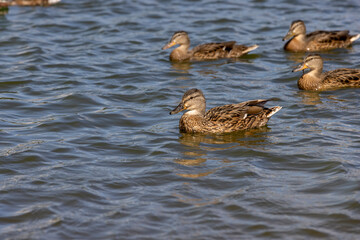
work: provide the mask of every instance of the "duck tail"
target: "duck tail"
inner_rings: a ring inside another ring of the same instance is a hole
[[[280,110],[283,108],[280,106],[276,106],[269,109],[270,110],[268,114],[267,115],[266,114],[267,118],[269,118],[279,111]]]
[[[51,4],[55,4],[61,1],[62,0],[49,0],[48,3]]]
[[[350,41],[351,42],[353,42],[360,38],[360,34],[355,35],[351,36]]]
[[[255,45],[250,46],[246,49],[245,49],[243,53],[244,53],[244,54],[254,50],[258,48],[259,46],[255,44]]]

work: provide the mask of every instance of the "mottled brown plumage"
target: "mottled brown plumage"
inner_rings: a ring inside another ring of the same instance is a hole
[[[240,103],[215,107],[206,112],[206,100],[201,90],[195,89],[190,89],[183,95],[181,103],[169,114],[175,114],[183,110],[188,110],[182,116],[179,123],[179,128],[181,132],[192,133],[226,133],[253,128],[258,128],[266,125],[271,116],[280,110],[282,107],[278,106],[270,108],[269,109],[264,107],[265,103],[269,100],[253,100]]]
[[[306,90],[329,90],[338,88],[351,87],[360,87],[360,69],[353,69],[343,68],[330,71],[322,73],[323,67],[323,60],[319,55],[315,54],[311,54],[306,57],[303,63],[292,71],[295,72],[303,70],[308,68],[311,71],[304,73],[298,81],[298,85],[299,89]]]
[[[306,28],[304,22],[300,20],[292,22],[289,30],[287,34],[283,39],[284,40],[291,39],[285,44],[284,48],[285,50],[297,52],[308,51],[318,51],[349,47],[353,41],[357,40],[360,36],[360,34],[354,35],[349,35],[349,31],[345,30],[341,31],[317,31],[307,34],[306,33]]]
[[[191,50],[189,50],[190,46],[190,40],[186,31],[179,31],[174,33],[169,43],[165,45],[162,49],[167,49],[175,45],[179,44],[180,46],[172,51],[170,55],[170,61],[182,61],[197,60],[195,61],[204,60],[213,60],[223,58],[236,58],[241,56],[257,48],[257,45],[249,46],[249,47],[242,45],[236,45],[235,41],[224,42],[218,43],[210,43],[199,45],[195,47]]]

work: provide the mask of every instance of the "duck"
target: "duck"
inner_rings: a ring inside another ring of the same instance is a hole
[[[10,1],[6,1],[7,6],[46,6],[55,4],[61,1],[62,0],[8,0]]]
[[[270,100],[252,100],[239,103],[220,106],[212,108],[206,112],[206,100],[202,91],[193,87],[185,92],[179,105],[170,112],[170,115],[176,114],[186,109],[186,111],[179,120],[179,131],[185,133],[210,133],[214,134],[229,133],[254,128],[259,128],[266,125],[272,115],[278,112],[283,107],[279,106],[265,109],[264,104]]]
[[[298,81],[298,88],[302,90],[311,90],[315,91],[328,90],[332,90],[337,88],[354,87],[360,87],[360,69],[356,69],[342,68],[326,72],[323,72],[323,60],[320,55],[316,54],[309,54],[299,66],[291,71],[296,72],[303,70],[303,74]],[[310,72],[305,73],[304,69],[310,69]]]
[[[348,30],[338,31],[317,31],[306,34],[306,30],[305,23],[301,20],[296,20],[291,23],[289,31],[283,39],[282,41],[289,40],[284,46],[284,50],[295,52],[310,52],[328,50],[339,48],[344,48],[348,47],[356,40],[360,37],[360,34],[350,35]]]
[[[171,39],[162,49],[164,50],[172,47],[178,44],[181,45],[172,51],[169,57],[170,61],[175,61],[180,62],[193,60],[197,61],[206,60],[214,60],[222,58],[237,58],[249,52],[258,48],[258,45],[247,46],[241,45],[236,45],[236,41],[232,41],[215,43],[208,43],[199,45],[195,47],[191,50],[189,50],[190,46],[190,40],[187,31],[178,31],[173,34]]]

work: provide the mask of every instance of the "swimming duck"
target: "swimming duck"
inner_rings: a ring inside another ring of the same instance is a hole
[[[290,28],[287,34],[282,41],[290,39],[285,45],[284,48],[285,50],[297,52],[306,51],[315,51],[328,50],[338,48],[345,48],[349,46],[356,40],[360,37],[360,34],[354,35],[349,35],[349,31],[345,30],[341,31],[317,31],[307,34],[306,33],[306,28],[304,22],[300,20],[296,20],[291,23]]]
[[[253,128],[258,128],[266,125],[271,116],[278,112],[282,107],[278,106],[270,108],[265,108],[264,105],[269,100],[253,100],[240,103],[214,107],[206,112],[206,100],[201,90],[193,88],[185,92],[179,105],[175,109],[170,112],[170,114],[175,114],[184,110],[188,110],[182,116],[179,123],[180,132],[193,133],[226,133]]]
[[[61,1],[62,0],[8,0],[6,2],[8,6],[15,6],[13,5],[22,6],[46,6],[50,5],[55,4]]]
[[[323,67],[323,60],[319,55],[315,54],[310,54],[304,59],[303,63],[292,71],[295,72],[303,70],[308,68],[311,71],[304,73],[298,81],[298,85],[299,89],[306,90],[328,90],[337,88],[350,87],[360,87],[360,69],[353,69],[343,68],[330,71],[322,73]]]
[[[187,32],[183,31],[176,31],[173,35],[169,43],[168,43],[161,49],[165,50],[175,45],[179,44],[180,46],[173,50],[170,55],[170,60],[173,61],[203,60],[213,60],[223,58],[236,58],[241,56],[259,47],[257,45],[249,46],[240,45],[236,45],[236,42],[234,41],[215,43],[210,43],[199,45],[195,47],[191,50],[189,50],[190,44],[190,40]]]

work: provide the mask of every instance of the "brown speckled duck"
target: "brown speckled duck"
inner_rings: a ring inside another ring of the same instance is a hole
[[[183,96],[181,103],[169,114],[175,114],[184,110],[188,110],[182,116],[179,123],[180,132],[191,133],[226,133],[253,128],[258,128],[266,125],[271,116],[278,112],[282,107],[278,106],[270,108],[265,108],[264,105],[269,100],[253,100],[240,103],[214,107],[206,112],[206,101],[202,91],[194,88],[187,91]]]
[[[323,67],[323,60],[319,55],[315,54],[309,54],[305,59],[302,64],[292,71],[295,72],[300,71],[306,69],[310,69],[310,72],[304,73],[298,81],[298,85],[299,89],[306,90],[330,90],[338,88],[351,87],[360,87],[360,69],[353,69],[343,68],[330,71],[322,73]]]
[[[360,34],[354,35],[349,35],[349,31],[346,30],[342,31],[317,31],[307,34],[306,33],[306,28],[304,22],[300,20],[292,22],[289,30],[287,34],[282,41],[290,39],[285,45],[284,48],[286,50],[295,52],[312,51],[316,51],[329,50],[339,48],[344,48],[348,47],[356,40],[360,37]]]
[[[174,33],[169,43],[168,43],[161,49],[167,49],[175,45],[179,44],[180,46],[173,50],[170,55],[170,61],[186,61],[193,60],[197,61],[202,60],[213,60],[223,58],[236,58],[241,56],[259,47],[257,45],[249,46],[240,45],[236,45],[235,41],[224,42],[218,43],[210,43],[199,45],[195,47],[191,50],[189,50],[190,44],[190,40],[187,32],[183,31],[179,31]]]

